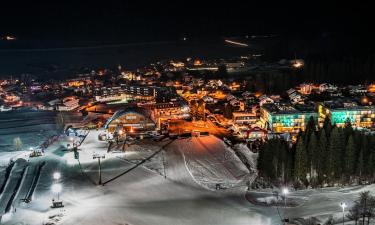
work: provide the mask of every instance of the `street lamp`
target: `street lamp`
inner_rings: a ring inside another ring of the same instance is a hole
[[[343,217],[342,220],[342,224],[344,225],[345,210],[345,209],[347,206],[348,205],[344,202],[341,202],[340,205],[342,209],[343,214],[342,217]]]
[[[61,176],[60,172],[54,172],[53,175],[53,179],[57,181],[58,180],[62,177]]]

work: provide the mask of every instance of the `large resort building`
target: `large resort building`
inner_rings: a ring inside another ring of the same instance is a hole
[[[117,111],[106,123],[104,127],[109,131],[107,132],[113,133],[117,132],[121,130],[127,133],[136,134],[140,134],[144,133],[148,131],[155,131],[155,124],[151,118],[151,114],[149,110],[139,107],[129,107],[122,110]]]
[[[131,131],[134,133],[142,133],[148,131],[153,131],[157,129],[161,129],[161,126],[163,122],[173,119],[186,119],[190,117],[190,110],[187,104],[183,101],[177,101],[175,102],[161,103],[141,104],[138,106],[127,107],[114,113],[112,117],[109,119],[105,125],[105,128],[111,133],[115,132],[119,129],[124,129],[127,131]]]
[[[315,110],[314,106],[306,105],[295,105],[293,106],[289,104],[264,104],[260,109],[261,117],[261,121],[264,127],[274,132],[279,133],[286,133],[284,132],[293,133],[297,133],[302,130],[304,131],[309,120],[312,118],[317,122],[318,118],[318,114]]]
[[[145,104],[141,106],[144,107],[150,110],[151,112],[151,117],[153,121],[157,124],[157,128],[160,129],[163,122],[173,119],[186,119],[190,118],[190,109],[188,105],[185,101],[181,100],[181,101],[168,102],[164,103],[157,103]]]
[[[350,122],[353,127],[370,128],[374,128],[375,120],[375,106],[371,105],[361,105],[356,102],[351,100],[339,99],[340,100],[328,101],[319,104],[318,107],[319,118],[321,123],[325,120],[326,116],[330,119],[332,124],[340,127],[345,126],[346,123],[350,121]]]
[[[171,99],[176,98],[177,94],[173,88],[169,87],[144,86],[127,85],[122,85],[114,87],[103,87],[99,89],[95,89],[94,96],[95,101],[100,102],[119,102],[140,101],[168,101]]]

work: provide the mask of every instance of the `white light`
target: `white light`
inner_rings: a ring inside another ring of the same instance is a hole
[[[33,151],[33,147],[28,148],[31,150],[29,151]]]
[[[59,172],[55,172],[54,174],[53,172],[53,177],[55,180],[59,180],[61,178],[61,174]]]
[[[347,206],[347,204],[345,202],[341,202],[340,205],[341,206],[344,211]]]
[[[282,193],[285,195],[287,195],[289,192],[290,191],[286,188],[283,188]]]
[[[52,190],[52,192],[56,193],[60,193],[62,189],[62,185],[60,184],[53,184],[51,188]]]

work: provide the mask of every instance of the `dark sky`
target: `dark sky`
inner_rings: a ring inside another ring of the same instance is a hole
[[[336,32],[360,36],[373,35],[373,24],[374,18],[371,14],[373,10],[369,3],[361,3],[361,1],[353,1],[349,3],[321,1],[251,1],[247,0],[239,1],[226,0],[226,2],[218,1],[147,1],[143,0],[121,1],[104,0],[100,1],[84,1],[80,0],[72,1],[22,1],[12,0],[1,3],[0,22],[0,34],[14,34],[21,37],[46,39],[50,38],[61,39],[114,39],[119,38],[133,40],[169,40],[187,35],[192,37],[231,36],[247,34],[265,34],[269,33],[288,34],[311,34],[329,32]]]

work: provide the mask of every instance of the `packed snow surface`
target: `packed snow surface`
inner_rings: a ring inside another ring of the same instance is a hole
[[[13,154],[1,156],[2,160],[0,186],[5,182],[4,191],[0,194],[1,224],[11,225],[22,224],[38,225],[43,224],[75,224],[90,225],[94,224],[173,225],[203,224],[214,225],[244,225],[250,224],[259,225],[280,224],[280,218],[275,207],[254,205],[245,198],[246,184],[254,179],[255,173],[247,169],[230,148],[226,147],[222,141],[213,136],[172,140],[154,141],[150,139],[138,140],[128,146],[117,144],[108,153],[108,144],[104,141],[99,141],[98,136],[102,131],[91,130],[90,132],[81,131],[87,137],[61,137],[59,141],[46,149],[44,157],[28,158],[21,152],[17,158],[8,178],[4,177],[7,164],[6,159],[14,158]],[[297,207],[279,207],[280,217],[315,217],[323,221],[331,214],[340,219],[341,213],[340,202],[345,201],[350,205],[361,191],[368,190],[375,194],[375,185],[362,187],[342,188],[330,188],[314,190],[292,191],[287,197],[298,203]],[[271,189],[260,192],[249,192],[255,199],[268,201],[273,199]],[[79,161],[74,158],[74,153],[66,150],[66,146],[74,141],[83,143],[79,146]],[[93,159],[94,155],[101,155],[106,157],[101,159],[103,186],[99,184],[98,159]],[[37,183],[29,203],[22,202],[36,179]],[[62,200],[65,208],[51,209],[52,200]],[[52,192],[52,185],[58,183],[63,187],[61,193]],[[61,172],[60,180],[53,180],[53,172]],[[43,161],[45,164],[40,171],[39,180],[36,172]],[[4,211],[10,201],[12,205],[8,212]],[[151,159],[143,160],[162,150]],[[249,159],[257,157],[247,152]],[[215,190],[216,184],[220,184],[221,189]],[[109,181],[118,175],[122,175],[112,181]],[[242,145],[243,151],[247,151]]]

